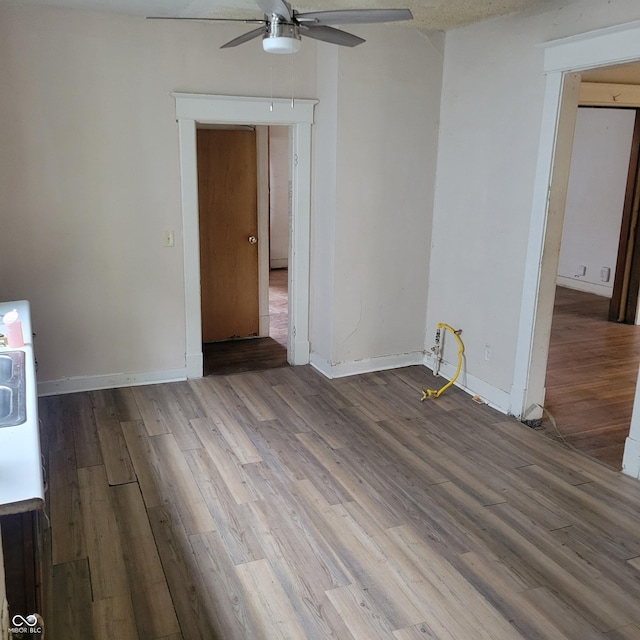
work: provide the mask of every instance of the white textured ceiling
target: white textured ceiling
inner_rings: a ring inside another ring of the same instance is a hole
[[[299,11],[369,8],[410,8],[413,14],[415,26],[421,30],[444,30],[496,16],[546,5],[559,4],[553,0],[291,0],[290,5]],[[19,0],[21,5],[27,4],[76,9],[82,9],[122,13],[133,15],[146,16],[212,17],[229,17],[252,18],[261,17],[261,13],[253,0]],[[0,4],[11,2],[15,4],[17,0],[0,0]]]

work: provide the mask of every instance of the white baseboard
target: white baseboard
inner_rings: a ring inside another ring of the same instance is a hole
[[[612,285],[603,284],[590,282],[569,277],[557,275],[556,284],[563,287],[595,294],[604,297],[611,298],[613,289]]]
[[[191,357],[190,365],[183,369],[150,372],[67,378],[50,381],[38,382],[38,396],[45,396],[87,391],[180,381],[193,377],[200,377],[202,373],[201,353]],[[421,351],[395,355],[370,358],[351,362],[331,363],[314,352],[310,354],[309,361],[312,366],[328,378],[337,378],[360,374],[392,369],[420,364],[432,370],[431,358]],[[477,395],[494,408],[503,413],[508,413],[509,403],[509,394],[469,374],[462,372],[455,385],[472,395]],[[449,381],[455,374],[455,366],[444,361],[440,368],[440,375]],[[640,468],[640,443],[633,441],[638,447],[637,463]],[[195,375],[188,375],[192,370]]]
[[[288,258],[284,258],[282,259],[271,259],[270,262],[270,269],[284,269],[288,268]]]
[[[203,376],[204,366],[204,361],[203,352],[202,351],[192,354],[186,354],[186,369],[185,373],[187,378],[198,378]]]
[[[47,396],[104,389],[146,385],[187,380],[186,369],[125,374],[124,373],[99,376],[76,377],[50,381],[38,382],[38,396]]]
[[[348,362],[334,363],[330,363],[326,360],[320,357],[316,353],[312,353],[310,359],[310,364],[328,378],[337,378],[366,373],[404,367],[423,363],[424,352],[420,351],[396,355],[376,357]]]
[[[462,370],[454,385],[460,388],[472,396],[476,395],[491,407],[504,414],[508,414],[510,405],[510,397],[508,393],[478,378],[463,371]],[[451,380],[455,374],[457,366],[446,362],[442,362],[440,368],[439,375],[447,380]],[[429,369],[433,371],[433,365],[431,355],[424,355],[423,364]]]
[[[333,378],[331,367],[330,363],[325,359],[321,357],[315,352],[311,352],[310,355],[309,364],[329,379]]]
[[[623,473],[637,479],[640,479],[640,442],[629,437],[627,437],[625,443],[624,453],[623,457],[622,468]]]
[[[311,346],[309,340],[298,340],[294,338],[293,341],[289,340],[289,346],[287,354],[287,358],[289,363],[294,366],[310,364],[310,352]]]
[[[330,363],[316,353],[311,353],[310,364],[328,378],[334,378],[385,370],[420,364],[431,370],[431,358],[422,351],[341,363]],[[468,374],[463,371],[454,384],[471,395],[477,395],[490,406],[504,414],[508,414],[510,397],[508,393],[493,386],[480,379]],[[455,374],[456,366],[443,362],[440,368],[440,376],[449,381]],[[447,382],[443,382],[442,387]]]

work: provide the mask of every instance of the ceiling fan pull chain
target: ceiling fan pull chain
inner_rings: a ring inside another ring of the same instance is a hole
[[[294,70],[295,72],[294,66],[295,56],[293,55],[289,57],[291,57],[291,107],[293,110],[295,106],[294,101],[294,93],[295,75]]]
[[[270,65],[270,100],[271,98],[270,107],[270,111],[273,112],[273,106],[274,108],[273,101],[273,67],[274,66]]]

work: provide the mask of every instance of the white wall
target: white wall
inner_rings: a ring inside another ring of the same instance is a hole
[[[315,206],[316,226],[322,226],[314,262],[325,275],[326,289],[314,299],[316,309],[333,304],[333,312],[320,331],[325,340],[312,345],[317,364],[332,376],[420,361],[422,355],[437,135],[442,57],[442,36],[434,35],[430,39],[414,31],[389,25],[357,30],[368,42],[357,49],[325,52],[329,45],[318,46],[318,98],[317,150],[335,159],[334,167],[328,162],[316,176]],[[326,112],[336,122],[333,131],[323,127],[322,120]]]
[[[274,95],[291,95],[291,65],[277,56],[263,54],[259,40],[231,50],[220,51],[218,46],[246,29],[246,25],[223,26],[207,24],[155,21],[105,14],[14,6],[0,8],[0,116],[4,124],[0,149],[0,271],[0,299],[31,299],[40,382],[67,380],[66,389],[82,378],[95,378],[98,385],[149,374],[161,379],[183,374],[185,365],[185,323],[178,139],[172,91],[241,95],[270,95],[272,70]],[[295,90],[297,97],[315,97],[315,42],[308,40],[296,59]],[[175,248],[163,248],[164,230],[175,230]]]
[[[337,204],[337,162],[338,88],[336,80],[338,76],[339,48],[320,44],[317,59],[317,96],[321,99],[316,108],[316,123],[312,130],[313,142],[314,168],[312,178],[312,227],[311,234],[314,239],[311,247],[310,264],[310,314],[311,360],[318,367],[330,375],[334,320],[335,244],[335,215]]]
[[[50,392],[182,377],[185,371],[185,327],[179,157],[173,91],[238,95],[292,95],[291,58],[264,55],[259,40],[222,52],[218,46],[242,32],[247,26],[155,21],[109,14],[36,8],[11,3],[0,8],[0,116],[4,123],[0,157],[1,267],[0,299],[29,299],[32,304],[41,385]],[[306,39],[294,63],[294,94],[301,98],[319,98],[314,135],[310,338],[315,355],[331,376],[337,363],[376,362],[376,367],[407,362],[406,354],[422,354],[442,59],[442,36],[427,37],[404,25],[374,25],[352,29],[369,40],[359,48],[343,49]],[[176,247],[163,248],[164,232],[174,230]]]
[[[573,2],[558,10],[498,19],[452,31],[447,35],[443,78],[441,41],[397,24],[354,28],[369,41],[351,51],[307,40],[295,64],[295,95],[320,99],[314,131],[311,302],[311,343],[316,361],[333,375],[409,361],[432,343],[435,324],[441,320],[463,329],[469,379],[508,394],[512,380],[523,272],[544,87],[541,41],[639,18],[640,8],[634,0],[615,0],[603,7],[599,2]],[[0,156],[0,270],[12,276],[0,279],[0,299],[30,298],[37,338],[40,381],[154,372],[162,379],[184,369],[184,295],[177,129],[171,90],[240,95],[270,95],[272,67],[275,96],[291,94],[291,64],[261,52],[259,40],[225,52],[217,48],[244,28],[194,23],[151,22],[138,18],[10,5],[0,9],[0,115],[4,124]],[[162,247],[164,230],[176,231],[176,248]],[[491,360],[484,360],[485,346],[491,346]],[[438,172],[433,202],[437,152]]]
[[[640,7],[636,2],[616,0],[606,3],[593,0],[563,3],[454,30],[446,36],[436,191],[425,346],[429,349],[438,320],[462,329],[466,350],[466,384],[506,412],[513,379],[523,281],[545,85],[542,42],[640,18]],[[444,356],[452,367],[455,362],[455,346],[451,340]],[[490,360],[484,357],[489,346]]]
[[[270,268],[286,268],[288,264],[289,236],[290,195],[289,164],[289,132],[287,127],[273,126],[269,128],[269,177],[270,229],[269,248]]]
[[[577,116],[558,270],[558,284],[608,297],[612,294],[631,147],[635,118],[635,110],[596,108],[580,108]],[[601,279],[601,270],[604,266],[610,268],[610,277],[608,281]],[[583,276],[579,272],[579,265],[586,266],[586,272]]]

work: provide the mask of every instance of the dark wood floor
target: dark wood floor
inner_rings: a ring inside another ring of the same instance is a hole
[[[609,322],[607,318],[609,299],[588,293],[557,287],[546,381],[546,408],[553,415],[559,430],[571,445],[617,469],[621,468],[625,440],[628,434],[640,361],[640,327]],[[549,418],[544,419],[545,432],[552,437],[557,437]]]
[[[40,399],[44,450],[48,453],[50,537],[48,639],[279,640],[369,640],[640,639],[640,484],[482,405],[454,387],[437,400],[420,401],[421,389],[438,383],[423,366],[330,381],[306,366]]]
[[[203,345],[203,363],[204,375],[229,374],[288,366],[287,357],[288,325],[288,269],[270,270],[269,295],[269,337],[208,343]]]
[[[209,343],[203,345],[203,363],[204,375],[226,375],[236,373],[288,366],[287,357],[287,349],[270,337]]]

